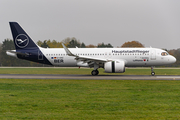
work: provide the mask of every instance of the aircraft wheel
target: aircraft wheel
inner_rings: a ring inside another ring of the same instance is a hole
[[[155,72],[151,72],[151,75],[154,76],[155,74]]]
[[[97,75],[100,73],[98,72],[100,71],[96,70],[97,73],[95,74]]]
[[[94,76],[97,74],[96,71],[97,70],[94,70],[90,73]]]
[[[97,70],[94,70],[90,73],[94,76],[99,74],[99,71]]]

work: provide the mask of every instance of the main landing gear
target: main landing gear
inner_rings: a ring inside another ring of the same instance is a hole
[[[94,76],[99,74],[99,71],[97,70],[99,67],[99,63],[98,65],[95,61],[94,66],[94,70],[90,73]]]
[[[151,75],[154,76],[155,74],[153,67],[152,65],[151,70]]]
[[[94,76],[99,74],[99,71],[96,69],[97,70],[94,70],[90,73]]]

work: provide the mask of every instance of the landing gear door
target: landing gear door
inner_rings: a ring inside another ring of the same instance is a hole
[[[38,60],[43,60],[43,55],[41,51],[39,49],[38,54]]]
[[[155,49],[151,49],[151,53],[150,57],[151,55],[151,60],[156,60],[156,50]]]

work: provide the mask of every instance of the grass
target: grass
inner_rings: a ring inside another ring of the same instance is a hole
[[[153,80],[149,81],[143,80],[53,80],[31,79],[0,79],[0,119],[60,119],[64,120],[67,119],[71,120],[72,119],[82,120],[87,119],[91,120],[94,119],[118,119],[127,120],[136,119],[140,120],[149,119],[153,119],[157,120],[162,119],[180,119],[180,81],[167,81]],[[64,68],[0,68],[0,73],[3,74],[90,74],[92,69]],[[142,75],[150,75],[151,70],[146,68],[140,69],[132,68],[128,68],[125,73],[115,73],[121,75],[121,74]],[[180,69],[155,69],[156,75],[179,75]],[[109,73],[103,73],[104,69],[99,69],[101,74],[111,74]]]
[[[0,68],[0,74],[85,74],[89,75],[93,69],[87,68],[79,68],[81,69],[75,68],[61,68],[55,67],[53,68]],[[100,68],[102,69],[98,69],[100,75],[150,75],[151,71],[151,69],[149,68],[127,68],[125,73],[104,73],[104,69]],[[161,68],[155,68],[154,70],[156,73],[156,75],[180,75],[180,69],[176,69],[170,68],[171,69]]]
[[[179,119],[180,117],[180,81],[163,81],[155,80],[150,81],[140,80],[142,81],[134,80],[54,80],[24,79],[0,79],[0,119],[63,119],[75,119],[79,120],[90,119],[123,119],[121,120],[136,119]]]

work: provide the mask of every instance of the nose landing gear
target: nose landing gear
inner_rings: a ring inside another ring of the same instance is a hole
[[[153,67],[152,65],[151,70],[151,75],[154,76],[155,74]]]

